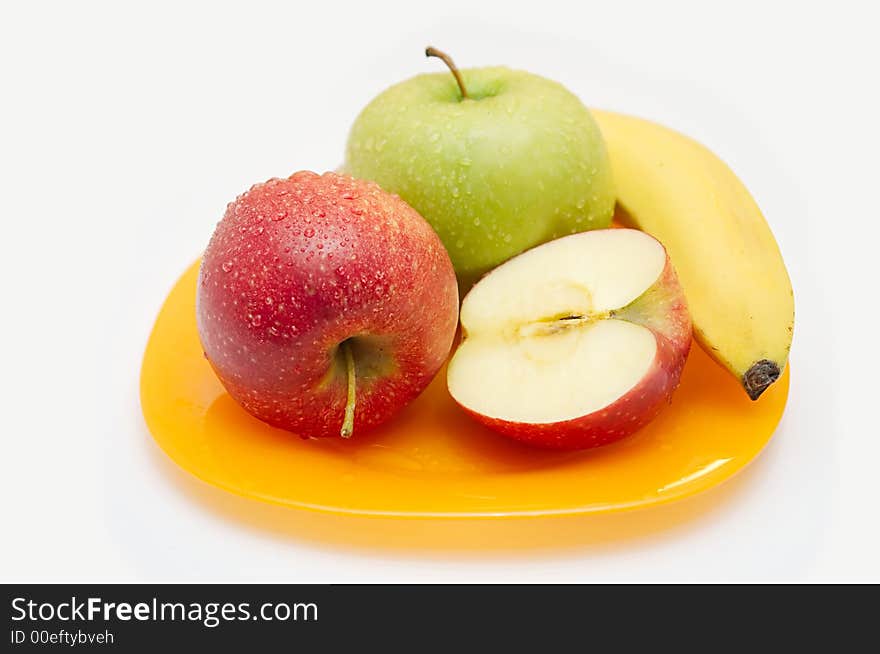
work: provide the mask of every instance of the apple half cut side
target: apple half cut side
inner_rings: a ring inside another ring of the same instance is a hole
[[[465,297],[461,309],[462,341],[448,367],[447,382],[450,395],[473,418],[501,434],[534,446],[558,449],[583,449],[602,446],[632,434],[656,416],[677,386],[691,345],[692,326],[683,293],[664,247],[653,237],[633,229],[603,229],[572,235],[541,245],[504,263],[480,280]]]

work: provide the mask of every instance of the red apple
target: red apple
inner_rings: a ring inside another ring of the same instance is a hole
[[[200,271],[197,298],[198,328],[205,355],[228,392],[250,413],[268,423],[306,437],[348,436],[386,421],[420,393],[438,371],[449,352],[457,324],[458,295],[455,275],[448,255],[437,235],[418,213],[398,197],[383,191],[375,184],[332,173],[299,172],[287,179],[275,179],[256,185],[229,205],[205,252]]]
[[[583,449],[605,445],[629,435],[650,421],[670,398],[677,385],[690,348],[692,327],[684,296],[666,252],[659,242],[643,232],[627,229],[605,229],[573,235],[553,241],[515,257],[485,276],[465,297],[461,310],[463,340],[448,367],[448,389],[455,400],[476,420],[505,435],[535,446],[560,449]]]

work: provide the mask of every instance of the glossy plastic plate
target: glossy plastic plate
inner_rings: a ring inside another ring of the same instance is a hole
[[[698,493],[726,480],[757,456],[772,436],[784,410],[789,386],[789,371],[756,402],[751,402],[731,377],[694,345],[680,387],[659,417],[633,437],[598,450],[576,453],[544,452],[513,443],[474,423],[457,408],[446,391],[444,369],[424,393],[387,426],[344,442],[340,439],[306,440],[264,424],[241,409],[223,389],[203,355],[196,330],[194,307],[198,264],[193,264],[177,283],[161,309],[146,350],[141,373],[141,403],[146,422],[157,443],[180,467],[209,483],[245,497],[296,507],[341,513],[411,517],[465,517],[551,515],[606,512],[665,503]]]

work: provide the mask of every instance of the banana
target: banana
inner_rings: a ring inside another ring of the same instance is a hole
[[[755,401],[781,374],[787,362],[793,334],[794,304],[790,280],[777,244],[759,208],[743,184],[721,160],[702,145],[674,131],[645,120],[604,111],[592,110],[607,144],[619,204],[625,212],[624,221],[654,236],[665,245],[684,289],[693,322],[696,339],[706,352],[738,378],[750,398]]]

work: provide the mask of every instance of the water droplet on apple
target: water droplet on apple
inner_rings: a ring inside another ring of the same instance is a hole
[[[451,193],[454,198],[458,198],[459,196],[459,190],[456,186],[451,189]]]
[[[265,304],[271,306],[273,303],[273,299],[271,296],[267,296],[265,299]]]
[[[480,226],[481,222],[479,218],[475,218],[473,221],[473,225],[476,227]]]
[[[227,261],[223,263],[222,262],[221,268],[223,272],[227,273],[231,271],[234,265],[232,261]]]
[[[259,314],[249,314],[250,324],[254,327],[259,327],[262,322],[262,316]]]
[[[512,235],[510,234],[506,234],[503,239],[506,243],[510,243],[512,240]]]
[[[273,216],[273,220],[275,221],[279,221],[284,220],[287,216],[287,212],[282,210],[278,210]]]
[[[311,227],[307,227],[303,232],[303,236],[310,238],[314,236],[315,234],[315,229]]]

